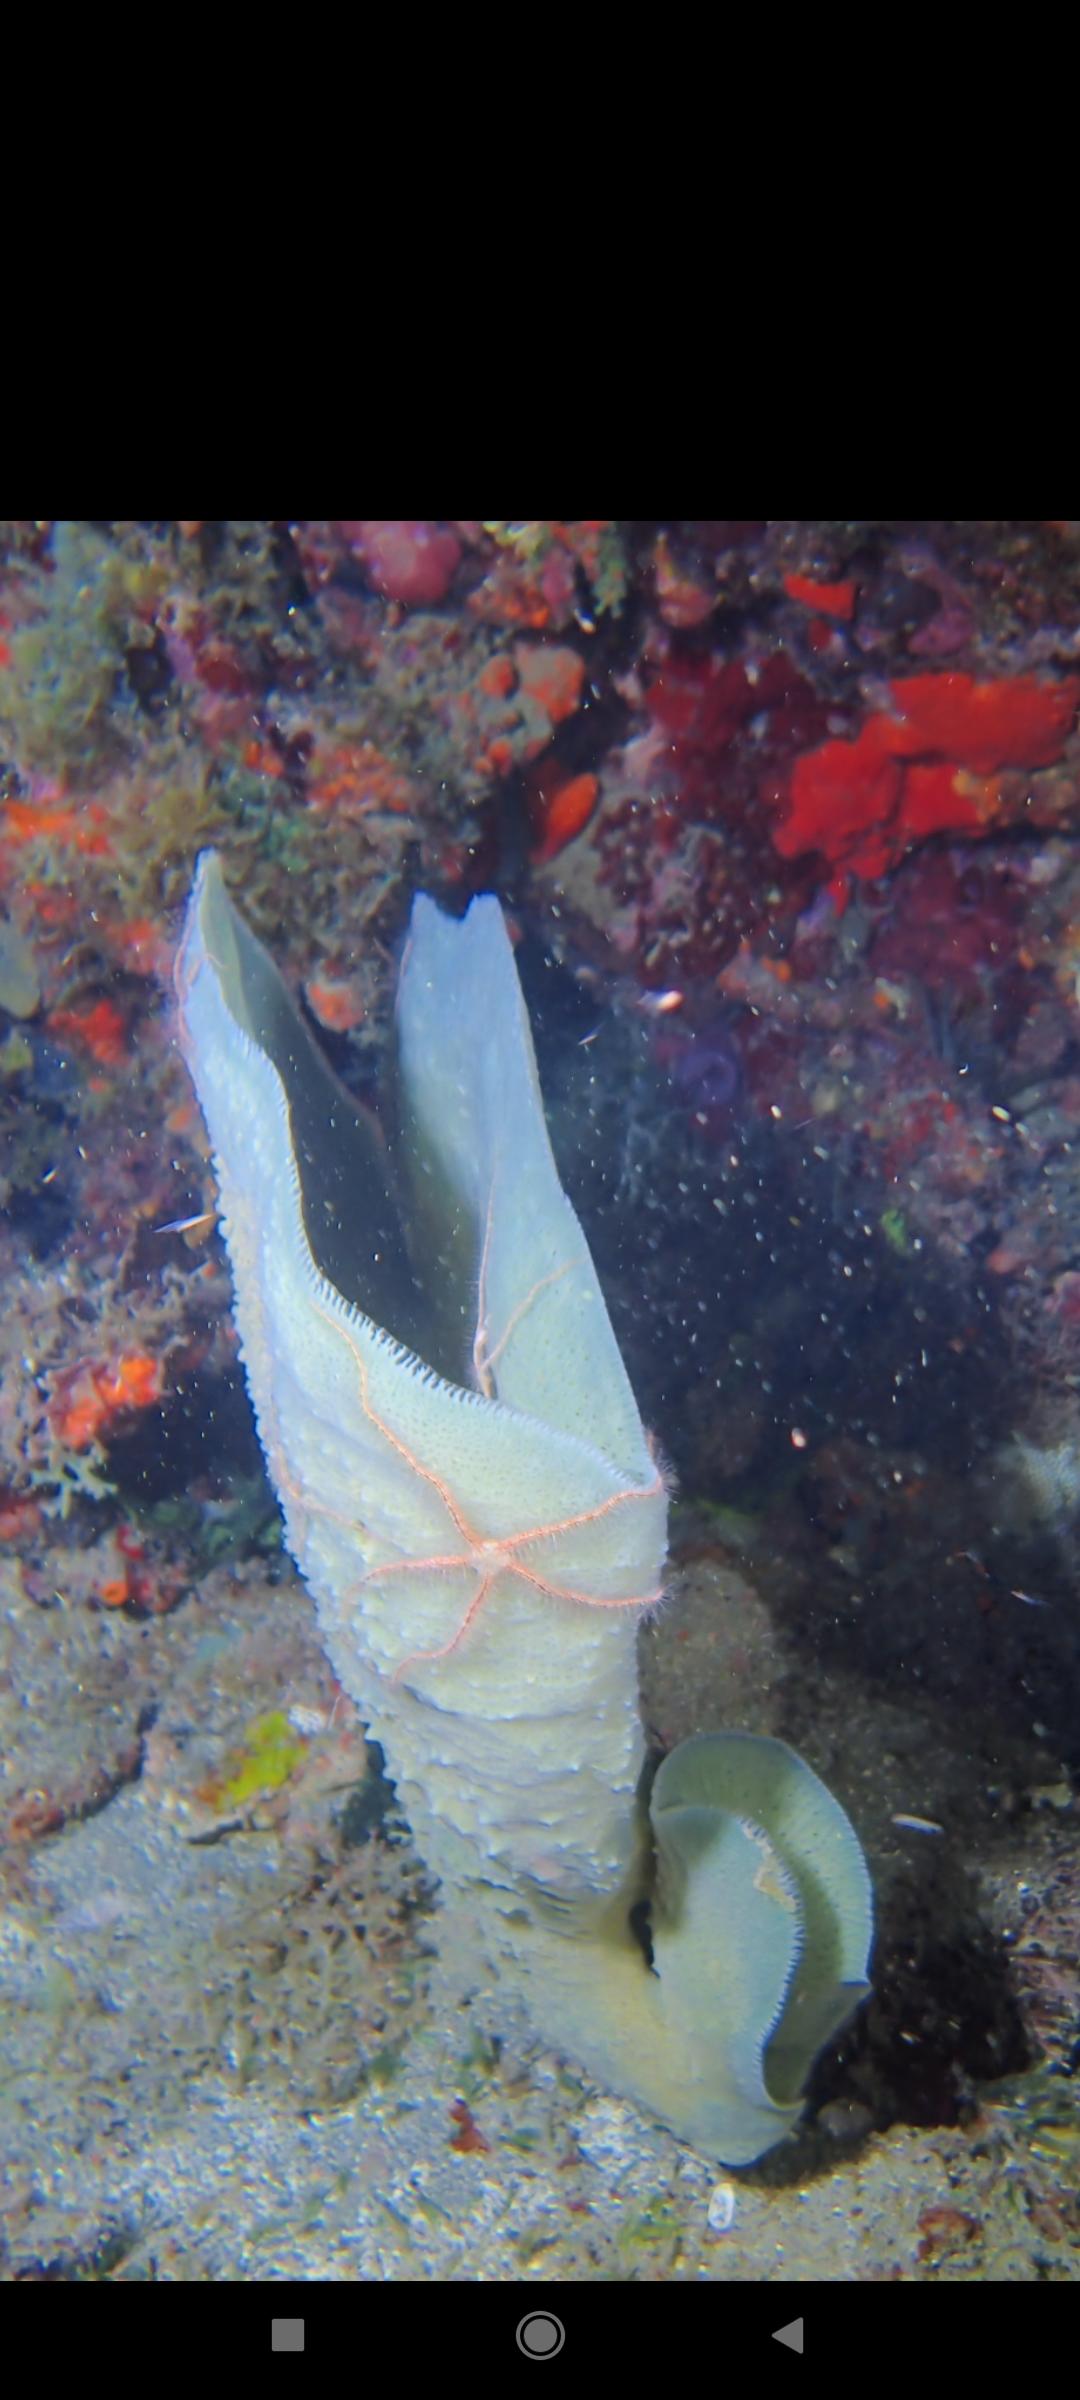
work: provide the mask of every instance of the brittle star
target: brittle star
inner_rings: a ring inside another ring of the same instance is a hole
[[[391,1681],[399,1682],[410,1667],[451,1655],[471,1629],[498,1576],[510,1574],[548,1598],[603,1608],[648,1608],[660,1601],[661,1591],[612,1598],[554,1582],[540,1574],[519,1555],[531,1545],[598,1521],[629,1502],[653,1499],[665,1484],[659,1464],[648,1484],[626,1486],[595,1505],[503,1537],[484,1537],[471,1525],[445,1479],[431,1466],[425,1465],[380,1414],[370,1398],[369,1365],[348,1326],[315,1297],[313,1305],[345,1340],[357,1368],[360,1402],[364,1415],[410,1471],[437,1494],[462,1544],[459,1550],[386,1561],[366,1570],[357,1588],[397,1575],[471,1570],[477,1577],[477,1588],[449,1640],[431,1649],[409,1653],[392,1671]],[[284,1462],[279,1435],[274,1444],[276,1479],[300,1509],[309,1509],[353,1534],[357,1523],[323,1502],[314,1502],[293,1483]],[[513,1313],[512,1326],[551,1277],[544,1277]],[[501,1351],[507,1338],[505,1333],[496,1348]],[[486,1367],[497,1352],[486,1353]],[[479,1326],[473,1356],[481,1340]]]
[[[441,1478],[413,1462],[418,1472],[438,1491],[467,1547],[458,1554],[438,1554],[419,1559],[395,1561],[369,1570],[364,1582],[403,1572],[430,1572],[469,1568],[478,1575],[477,1587],[454,1633],[443,1645],[411,1653],[394,1668],[391,1680],[399,1681],[408,1667],[449,1656],[467,1635],[498,1576],[512,1574],[548,1598],[607,1608],[644,1608],[657,1604],[661,1593],[610,1598],[549,1581],[515,1555],[533,1542],[552,1538],[602,1518],[626,1501],[653,1498],[662,1486],[659,1468],[648,1486],[628,1487],[589,1509],[501,1538],[477,1538]]]

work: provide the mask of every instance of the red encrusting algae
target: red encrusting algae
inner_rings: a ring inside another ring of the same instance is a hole
[[[530,815],[535,838],[531,856],[533,865],[548,865],[587,825],[595,808],[599,787],[597,775],[587,772],[568,778],[549,765],[543,773],[535,776],[530,796]]]
[[[113,1067],[123,1064],[128,1054],[128,1028],[124,1015],[113,1001],[104,997],[86,1007],[52,1009],[46,1021],[51,1034],[61,1039],[72,1039],[85,1048],[99,1065]]]
[[[123,1353],[113,1362],[84,1362],[60,1378],[60,1389],[49,1410],[52,1427],[61,1444],[75,1452],[85,1450],[127,1414],[154,1404],[163,1394],[162,1362],[142,1352]]]
[[[1080,678],[1067,676],[1054,684],[1029,675],[979,684],[967,674],[941,673],[898,679],[889,685],[894,710],[874,712],[853,740],[832,739],[797,757],[791,774],[786,813],[774,828],[773,843],[782,856],[792,858],[817,850],[838,869],[833,888],[842,902],[851,876],[873,879],[893,868],[913,845],[934,832],[979,836],[995,817],[1000,799],[995,775],[1009,768],[1040,769],[1061,760],[1080,700]]]

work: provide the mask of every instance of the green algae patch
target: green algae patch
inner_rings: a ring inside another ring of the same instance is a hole
[[[241,1810],[254,1801],[276,1792],[287,1782],[306,1754],[307,1743],[294,1729],[285,1713],[278,1709],[253,1721],[238,1747],[230,1754],[220,1775],[211,1778],[199,1789],[199,1800],[220,1810]]]
[[[901,1210],[895,1207],[889,1207],[884,1210],[879,1221],[881,1230],[886,1241],[892,1250],[902,1256],[907,1254],[911,1246],[907,1223]]]

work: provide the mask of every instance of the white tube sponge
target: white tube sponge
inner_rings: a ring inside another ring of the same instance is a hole
[[[657,1774],[650,1825],[638,1795],[644,1760],[634,1663],[637,1618],[659,1595],[668,1508],[579,1223],[558,1181],[547,1135],[528,1022],[499,905],[484,898],[457,924],[418,899],[400,982],[401,1153],[413,1197],[413,1267],[422,1270],[428,1317],[392,1224],[384,1151],[314,1049],[271,961],[231,907],[215,858],[201,860],[176,966],[180,1037],[211,1136],[249,1388],[292,1551],[311,1588],[335,1670],[382,1746],[420,1848],[496,1970],[520,1991],[543,2033],[711,2153],[732,2162],[757,2156],[790,2123],[813,2051],[860,1994],[869,1934],[869,1892],[858,1844],[839,1807],[784,1745],[724,1735],[682,1745]],[[655,1969],[632,1927],[651,1906]],[[407,1327],[420,1355],[381,1329]]]

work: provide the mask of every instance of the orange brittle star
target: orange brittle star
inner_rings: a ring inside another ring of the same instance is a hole
[[[663,1485],[659,1467],[648,1486],[630,1486],[586,1510],[497,1539],[478,1537],[442,1477],[420,1465],[386,1426],[379,1428],[439,1495],[464,1546],[460,1552],[433,1555],[421,1560],[401,1560],[370,1571],[365,1581],[407,1571],[436,1572],[469,1569],[477,1575],[477,1587],[454,1633],[447,1642],[432,1649],[409,1654],[393,1671],[393,1680],[400,1680],[407,1667],[450,1655],[467,1635],[499,1575],[511,1574],[546,1596],[583,1605],[620,1608],[653,1606],[660,1593],[611,1599],[552,1582],[531,1568],[518,1554],[535,1542],[551,1539],[606,1516],[628,1500],[653,1498]],[[494,1396],[493,1367],[517,1328],[542,1291],[573,1270],[578,1261],[568,1260],[538,1279],[514,1308],[498,1341],[489,1348],[486,1288],[498,1169],[496,1164],[491,1178],[478,1280],[477,1322],[472,1347],[472,1362],[478,1388],[489,1398]],[[365,1398],[368,1415],[374,1415]]]
[[[531,1546],[602,1519],[625,1504],[653,1499],[665,1484],[659,1464],[647,1485],[628,1485],[589,1508],[500,1537],[484,1537],[470,1523],[446,1481],[433,1467],[424,1464],[376,1409],[371,1399],[368,1363],[348,1328],[316,1299],[314,1305],[345,1339],[358,1371],[360,1406],[369,1422],[415,1476],[437,1494],[460,1541],[461,1549],[387,1561],[366,1570],[359,1587],[397,1575],[471,1570],[477,1577],[477,1587],[450,1639],[432,1649],[410,1653],[394,1667],[391,1680],[399,1681],[411,1666],[451,1655],[469,1632],[499,1575],[510,1574],[548,1598],[599,1608],[649,1608],[663,1596],[660,1591],[611,1598],[550,1581],[520,1555]],[[321,1502],[314,1502],[296,1486],[285,1467],[279,1438],[274,1442],[276,1478],[294,1502],[355,1534],[356,1522]],[[515,1310],[511,1323],[516,1323],[540,1290],[554,1278],[547,1275]],[[478,1355],[479,1328],[473,1354]]]
[[[362,1581],[377,1580],[403,1572],[433,1572],[469,1568],[478,1575],[477,1587],[453,1635],[442,1645],[409,1654],[394,1668],[392,1680],[399,1681],[408,1667],[449,1656],[467,1635],[498,1576],[514,1575],[540,1593],[554,1599],[603,1608],[645,1608],[656,1604],[661,1593],[609,1597],[554,1583],[537,1573],[518,1554],[527,1546],[599,1520],[624,1502],[655,1497],[663,1482],[658,1468],[649,1486],[628,1487],[589,1509],[500,1538],[478,1538],[440,1477],[417,1465],[417,1472],[437,1490],[466,1546],[460,1553],[431,1555],[419,1559],[394,1561],[368,1571]]]

